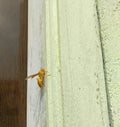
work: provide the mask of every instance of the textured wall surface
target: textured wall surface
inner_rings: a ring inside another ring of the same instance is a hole
[[[107,91],[109,104],[109,108],[111,125],[113,127],[120,127],[120,1],[118,0],[98,0],[98,7],[100,26],[101,38],[103,49],[104,58],[105,70],[106,82],[108,90]]]
[[[46,77],[45,86],[45,90],[44,88],[40,90],[37,85],[36,79],[30,80],[28,82],[28,100],[27,119],[28,127],[81,127],[119,127],[120,125],[120,64],[120,51],[119,49],[120,45],[119,40],[120,42],[120,1],[116,0],[75,0],[45,0],[45,13],[44,10],[44,4],[43,0],[29,0],[29,22],[28,51],[28,75],[37,72],[42,65],[41,61],[45,62],[45,67],[48,71],[49,76]],[[46,17],[45,24],[45,28],[43,23],[44,16]],[[46,40],[44,41],[44,28],[46,29],[45,36]],[[47,114],[45,118],[45,106]],[[42,49],[46,49],[44,51],[45,54],[43,54]],[[46,42],[43,46],[41,42]],[[45,101],[45,92],[47,96]],[[44,105],[46,100],[46,106]],[[45,125],[45,120],[46,118],[46,125]]]
[[[46,0],[46,67],[49,72],[52,76],[47,77],[46,81],[47,99],[47,126],[50,127],[95,127],[109,127],[109,121],[106,92],[105,81],[103,67],[103,62],[99,30],[98,16],[97,15],[96,4],[94,0],[75,0],[77,1],[71,0]]]
[[[36,73],[40,70],[41,67],[43,67],[42,63],[43,59],[43,51],[42,53],[44,38],[44,1],[42,0],[29,0],[28,3],[28,41],[28,75]],[[36,78],[34,78],[28,80],[27,91],[27,127],[45,127],[45,95],[44,88],[40,89],[40,87],[38,86]]]

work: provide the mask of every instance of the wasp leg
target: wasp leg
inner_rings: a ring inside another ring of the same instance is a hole
[[[26,78],[26,80],[29,78],[33,78],[39,74],[37,73],[32,75],[31,75]]]

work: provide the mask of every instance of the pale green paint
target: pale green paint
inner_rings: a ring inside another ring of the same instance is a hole
[[[101,49],[101,45],[99,35],[99,30],[96,9],[96,5],[94,0],[46,0],[46,68],[51,75],[46,78],[47,107],[47,127],[109,127],[109,120],[108,116],[106,94],[104,76],[102,56]]]
[[[114,127],[120,127],[120,1],[118,0],[98,0],[98,6],[101,29],[101,32],[102,42],[105,60],[106,81],[108,87],[109,103],[111,122],[111,126]]]
[[[58,26],[58,14],[57,1],[55,0],[46,0],[46,68],[50,74],[49,78],[48,76],[46,81],[47,99],[47,126],[50,127],[63,127],[63,111],[62,102],[63,104],[62,97],[61,79],[60,64],[60,60],[59,43]]]

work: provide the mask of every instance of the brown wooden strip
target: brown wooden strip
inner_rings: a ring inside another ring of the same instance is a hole
[[[1,59],[0,66],[0,127],[26,127],[26,89],[27,89],[26,85],[26,81],[25,79],[27,71],[27,9],[28,11],[27,4],[28,4],[27,0],[11,0],[13,1],[5,0],[0,0],[0,5],[4,7],[3,8],[0,13],[2,15],[3,13],[3,15],[0,19],[5,19],[6,22],[0,23],[0,37],[2,37],[2,39],[0,39],[0,61]]]

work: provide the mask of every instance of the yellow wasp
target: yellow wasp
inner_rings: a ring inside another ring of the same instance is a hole
[[[43,86],[43,81],[45,76],[45,72],[48,72],[44,70],[46,69],[41,69],[38,73],[34,74],[31,75],[26,78],[26,79],[30,78],[34,78],[35,76],[39,76],[39,78],[37,78],[37,81],[40,88]]]

